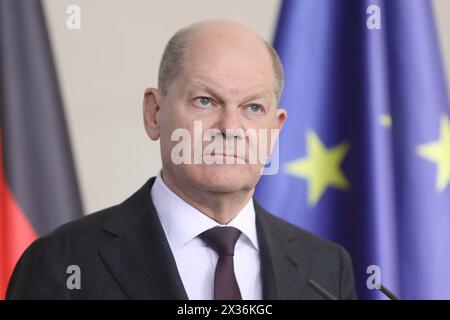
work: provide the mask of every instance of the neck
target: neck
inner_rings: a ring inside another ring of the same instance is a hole
[[[227,224],[241,211],[252,197],[253,196],[254,188],[249,190],[241,190],[233,192],[217,192],[201,190],[197,188],[178,186],[170,174],[163,169],[162,172],[162,177],[164,182],[170,190],[176,194],[186,202],[207,216],[221,224]]]

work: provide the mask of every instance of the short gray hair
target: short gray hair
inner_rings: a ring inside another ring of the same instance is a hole
[[[169,40],[164,50],[159,68],[158,83],[158,87],[165,95],[171,83],[175,80],[176,76],[182,73],[184,53],[189,44],[192,34],[192,30],[187,27],[176,32]],[[284,83],[284,73],[282,64],[279,56],[271,44],[264,40],[264,42],[268,50],[272,60],[276,83],[274,90],[275,97],[278,103],[281,96]]]

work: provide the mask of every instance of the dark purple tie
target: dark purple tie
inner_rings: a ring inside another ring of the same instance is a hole
[[[199,237],[209,246],[216,251],[219,257],[215,271],[214,286],[214,300],[240,300],[242,299],[241,295],[234,271],[234,247],[241,233],[239,230],[233,227],[216,227],[203,232]]]

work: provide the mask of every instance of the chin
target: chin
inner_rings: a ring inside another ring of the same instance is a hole
[[[197,165],[190,168],[192,180],[203,189],[213,192],[220,192],[225,193],[230,192],[234,192],[242,190],[251,190],[254,188],[260,177],[260,173],[259,168],[247,165]]]

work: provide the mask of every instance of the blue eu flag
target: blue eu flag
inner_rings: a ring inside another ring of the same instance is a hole
[[[373,272],[379,269],[382,283],[402,298],[413,299],[450,299],[450,109],[430,0],[344,0],[285,0],[282,5],[274,44],[284,65],[286,83],[280,105],[288,110],[288,120],[279,138],[280,171],[275,175],[263,177],[257,187],[256,197],[263,206],[290,222],[342,244],[352,255],[360,298],[379,298],[381,294],[368,288]]]

